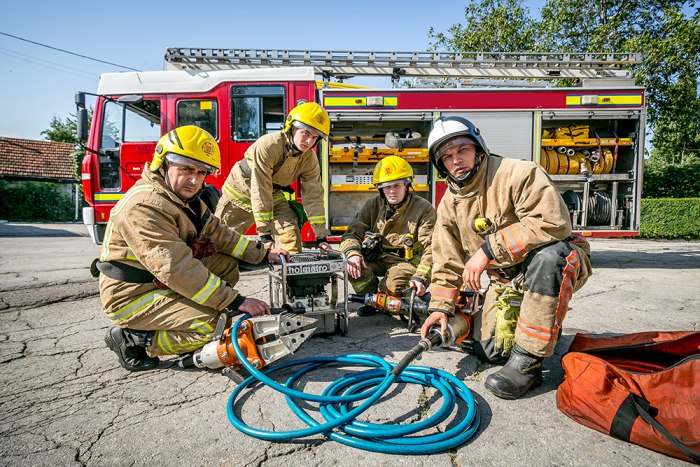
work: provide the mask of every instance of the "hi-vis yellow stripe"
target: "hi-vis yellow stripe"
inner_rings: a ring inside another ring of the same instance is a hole
[[[642,105],[642,95],[597,95],[597,103],[592,105],[604,106],[609,105],[615,106],[622,105],[628,106]],[[567,95],[566,100],[566,106],[581,106],[582,95]]]
[[[357,96],[335,97],[328,96],[324,98],[324,103],[325,107],[367,107],[367,97],[363,96]],[[386,107],[396,107],[398,103],[398,98],[395,96],[383,96],[381,106]]]
[[[124,195],[124,193],[118,193],[98,192],[94,194],[94,200],[98,202],[114,201],[115,202],[120,200]]]

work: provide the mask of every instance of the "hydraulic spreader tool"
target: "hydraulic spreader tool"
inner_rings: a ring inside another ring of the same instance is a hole
[[[285,356],[295,352],[315,331],[316,320],[310,317],[297,315],[281,309],[273,309],[271,315],[252,317],[245,315],[233,316],[235,312],[223,313],[219,319],[212,340],[200,349],[180,360],[179,365],[183,367],[193,367],[213,369],[223,368],[222,373],[238,383],[244,380],[238,372],[244,367],[241,358],[255,368],[263,368]],[[238,320],[234,326],[225,327],[229,319]],[[234,343],[241,351],[239,356],[234,350]]]

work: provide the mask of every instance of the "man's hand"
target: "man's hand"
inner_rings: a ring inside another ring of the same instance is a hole
[[[447,332],[447,327],[448,317],[445,313],[439,312],[431,312],[423,324],[420,331],[421,335],[421,339],[427,337],[428,332],[434,325],[439,323],[442,335],[445,336]]]
[[[261,234],[263,235],[259,235],[260,241],[264,244],[270,243],[274,243],[274,240],[271,234]]]
[[[425,294],[427,290],[426,286],[421,282],[420,281],[410,280],[409,283],[409,287],[416,289],[416,295],[420,297],[424,295],[426,295]]]
[[[237,309],[241,311],[250,314],[252,317],[270,314],[270,309],[268,305],[264,302],[260,300],[253,298],[246,298],[243,302]]]
[[[283,249],[279,248],[272,247],[269,251],[267,257],[268,261],[276,263],[281,263],[281,257],[284,257],[287,262],[291,261],[290,260],[290,256],[289,252]]]
[[[363,268],[367,268],[368,267],[362,255],[356,255],[351,257],[347,261],[347,267],[348,273],[352,279],[359,279]]]
[[[330,252],[332,251],[332,247],[329,243],[325,241],[322,241],[318,243],[318,247],[322,255],[326,255]]]
[[[466,287],[473,291],[477,291],[481,289],[480,279],[482,274],[489,262],[489,260],[483,250],[479,249],[465,264],[464,270],[462,276],[463,282]]]

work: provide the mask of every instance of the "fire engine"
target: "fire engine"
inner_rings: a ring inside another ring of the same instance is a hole
[[[82,215],[95,243],[101,243],[111,209],[140,176],[161,135],[179,125],[194,124],[206,129],[217,139],[222,155],[222,171],[206,181],[220,189],[232,165],[243,157],[245,150],[262,134],[281,130],[287,113],[300,102],[313,101],[325,107],[331,118],[331,136],[317,147],[325,189],[326,219],[336,241],[364,202],[377,191],[371,183],[372,168],[383,157],[396,154],[411,163],[415,173],[414,191],[437,206],[447,186],[428,161],[427,137],[435,120],[442,115],[460,115],[472,120],[480,130],[492,154],[538,162],[560,190],[570,212],[574,229],[590,237],[639,235],[645,123],[645,89],[634,85],[628,67],[641,62],[639,53],[492,53],[312,51],[235,49],[168,48],[163,71],[105,73],[100,79],[88,138],[85,92],[76,93],[79,133],[87,142],[82,168],[82,185],[87,206]],[[344,83],[345,78],[391,76],[391,87],[378,89]],[[308,225],[301,231],[304,243],[315,240]]]

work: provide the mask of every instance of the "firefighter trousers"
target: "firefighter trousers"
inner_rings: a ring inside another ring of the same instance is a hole
[[[416,266],[409,262],[395,255],[385,253],[380,256],[378,260],[373,262],[367,261],[368,268],[363,269],[359,279],[349,279],[356,294],[372,294],[378,292],[386,293],[392,296],[400,296],[405,290],[409,288],[409,281],[416,271]]]
[[[128,319],[119,323],[120,326],[137,330],[155,331],[154,337],[147,349],[148,356],[175,355],[188,353],[202,347],[211,340],[220,315],[226,310],[219,311],[212,308],[200,305],[170,290],[156,289],[150,293],[152,298],[146,307]],[[238,261],[230,256],[218,253],[202,260],[203,264],[212,272],[233,286],[239,279]]]
[[[273,212],[272,233],[276,246],[286,250],[291,254],[301,253],[301,235],[298,223],[298,218],[296,214],[290,207],[285,198],[283,201],[275,202]],[[245,233],[254,223],[254,214],[230,202],[218,204],[215,215],[230,227],[241,233]]]
[[[530,354],[541,357],[547,357],[553,354],[572,294],[583,286],[592,272],[588,256],[581,248],[564,241],[559,241],[531,251],[526,260],[515,268],[514,273],[509,271],[511,277],[524,272],[523,297],[515,334],[515,343]],[[503,359],[500,350],[495,348],[495,328],[497,311],[496,300],[498,296],[496,289],[504,283],[503,279],[492,279],[484,298],[482,311],[474,316],[474,332],[473,337],[475,354],[483,360],[497,362]]]

